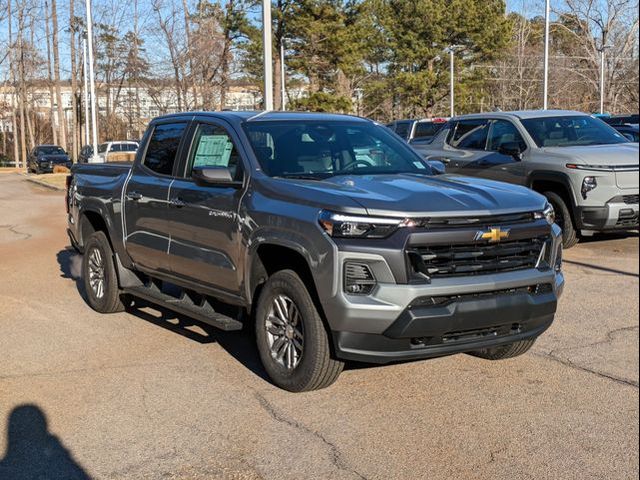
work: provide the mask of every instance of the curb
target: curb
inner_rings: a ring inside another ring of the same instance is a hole
[[[33,178],[29,176],[25,173],[20,173],[20,175],[24,177],[26,181],[30,182],[43,187],[56,191],[64,191],[64,188],[63,188],[53,185],[47,183]]]

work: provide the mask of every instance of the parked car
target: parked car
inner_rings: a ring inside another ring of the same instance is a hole
[[[640,139],[639,128],[638,124],[632,125],[634,124],[628,124],[624,125],[611,125],[615,129],[630,141],[635,143],[639,143]]]
[[[638,124],[640,121],[640,116],[637,114],[630,114],[628,115],[610,115],[602,119],[607,123],[611,125]]]
[[[561,267],[561,233],[546,198],[526,188],[486,180],[434,174],[434,170],[414,150],[385,127],[361,118],[329,114],[219,112],[176,114],[152,120],[133,164],[76,164],[67,184],[68,230],[73,245],[84,253],[82,273],[88,304],[100,313],[120,312],[129,301],[127,297],[141,298],[226,330],[240,330],[246,323],[254,328],[258,351],[265,369],[276,385],[295,392],[326,387],[336,380],[347,360],[384,363],[466,352],[493,360],[524,354],[552,322],[564,283]],[[357,157],[353,145],[369,154]]]
[[[128,141],[112,141],[98,145],[98,156],[101,162],[131,162],[135,158],[135,154],[139,146],[138,142]]]
[[[431,144],[420,150],[426,159],[443,161],[447,166],[447,172],[493,179],[527,186],[545,195],[556,210],[556,220],[563,230],[563,241],[566,249],[578,242],[578,232],[588,236],[594,232],[637,229],[639,182],[638,145],[630,142],[620,133],[600,120],[577,111],[543,111],[497,112],[458,117],[450,121]]]
[[[79,153],[78,159],[78,163],[89,163],[91,158],[93,155],[93,147],[90,145],[84,145],[81,149]]]
[[[439,131],[446,123],[448,119],[444,118],[435,118],[431,119],[409,120],[399,120],[386,125],[390,129],[411,144],[426,144],[430,142]]]
[[[60,146],[54,145],[38,145],[28,154],[27,161],[27,167],[30,172],[38,174],[53,172],[54,166],[63,166],[71,169],[72,163],[67,153]]]

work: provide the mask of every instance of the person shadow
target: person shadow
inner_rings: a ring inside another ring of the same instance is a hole
[[[14,408],[8,418],[7,441],[6,452],[4,458],[0,458],[0,480],[33,480],[37,479],[58,480],[83,480],[91,478],[75,460],[72,455],[57,437],[49,432],[46,415],[38,406],[27,404]]]

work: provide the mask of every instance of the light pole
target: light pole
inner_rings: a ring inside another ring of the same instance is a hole
[[[99,162],[98,151],[98,130],[96,104],[96,97],[94,71],[93,46],[92,23],[91,0],[85,0],[86,10],[87,34],[88,50],[88,66],[90,87],[91,105],[92,131],[92,141],[93,153],[91,159],[92,162]]]
[[[262,0],[262,7],[263,35],[263,49],[264,71],[264,108],[267,112],[273,110],[273,86],[272,63],[272,33],[271,10],[271,0]]]
[[[544,70],[543,93],[543,109],[546,110],[548,109],[548,94],[549,72],[549,55],[550,33],[550,0],[546,0],[545,11],[544,52]]]
[[[463,47],[459,45],[452,45],[448,47],[448,51],[450,55],[450,117],[454,118],[455,114],[455,91],[454,87],[455,83],[455,51]]]
[[[89,107],[88,86],[87,67],[88,69],[87,54],[87,44],[86,31],[83,36],[83,73],[84,93],[83,91],[84,99],[84,114],[85,145],[89,145],[90,141],[89,134],[89,125],[90,121],[89,116]]]
[[[604,114],[605,92],[605,51],[614,47],[611,45],[604,44],[604,40],[603,43],[598,50],[601,56],[600,75],[600,114]]]

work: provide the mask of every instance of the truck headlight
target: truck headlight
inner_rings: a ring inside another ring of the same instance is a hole
[[[323,210],[319,216],[319,222],[321,226],[330,236],[338,238],[384,238],[388,236],[399,228],[415,226],[415,222],[411,220],[405,219],[378,217],[373,217],[343,214]]]
[[[596,188],[598,184],[597,183],[596,177],[590,176],[588,176],[583,179],[581,190],[582,196],[585,200],[586,199],[588,193]]]
[[[549,203],[547,203],[543,211],[539,212],[535,212],[534,217],[536,219],[540,219],[544,218],[550,226],[555,223],[555,212],[553,206]]]

